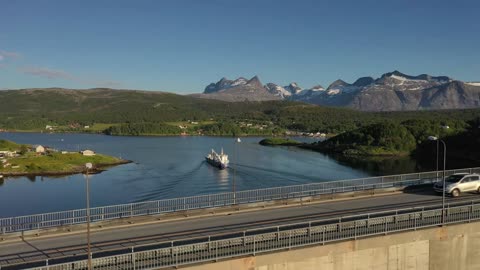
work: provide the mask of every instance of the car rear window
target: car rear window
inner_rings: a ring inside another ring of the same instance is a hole
[[[462,179],[465,175],[453,175],[449,176],[449,177],[445,179],[445,181],[451,183],[455,183]]]

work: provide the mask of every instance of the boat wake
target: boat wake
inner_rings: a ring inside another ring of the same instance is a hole
[[[198,163],[198,165],[193,168],[185,173],[180,175],[167,175],[163,176],[154,182],[157,183],[156,187],[138,195],[132,202],[139,202],[143,201],[164,199],[180,197],[191,196],[194,194],[189,194],[190,192],[188,187],[185,187],[188,182],[187,181],[193,178],[192,176],[196,174],[200,171],[203,166],[206,166],[206,162],[203,161]],[[175,166],[169,166],[167,171],[176,171]]]

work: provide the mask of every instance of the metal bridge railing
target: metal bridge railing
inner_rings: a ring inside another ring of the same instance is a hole
[[[241,256],[253,256],[262,253],[333,242],[372,236],[431,227],[443,224],[450,224],[474,221],[480,219],[480,203],[472,202],[471,204],[452,207],[448,207],[444,213],[441,208],[427,210],[419,208],[396,213],[377,216],[379,214],[361,214],[362,218],[356,219],[352,216],[334,220],[320,221],[315,224],[311,222],[302,224],[293,224],[276,227],[273,231],[268,231],[263,227],[259,233],[226,239],[183,245],[98,258],[93,258],[92,263],[93,269],[130,269],[134,270],[167,268],[203,262],[209,262]],[[87,269],[87,260],[53,265],[48,265],[31,269],[39,270],[56,270]]]
[[[436,182],[441,175],[441,171],[384,176],[347,180],[343,180],[270,188],[213,194],[179,198],[98,207],[90,208],[91,222],[146,215],[150,215],[196,209],[201,209],[268,201],[289,199],[356,191],[379,189],[391,187],[402,187]],[[86,223],[86,209],[77,209],[56,212],[4,218],[0,218],[0,234],[54,227]],[[480,167],[446,171],[447,176],[457,172],[480,173]]]

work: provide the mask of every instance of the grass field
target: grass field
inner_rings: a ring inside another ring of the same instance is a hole
[[[30,152],[19,157],[9,158],[8,162],[11,166],[4,168],[0,168],[0,173],[57,173],[79,172],[83,170],[86,163],[92,163],[95,167],[100,166],[105,166],[117,164],[122,162],[121,159],[104,155],[98,154],[94,156],[83,156],[81,153],[71,152],[64,154],[56,152],[44,155],[40,155]]]
[[[116,126],[121,124],[117,124],[101,123],[95,123],[88,128],[90,129],[84,129],[85,131],[96,132],[103,132],[103,131],[111,126]]]
[[[18,144],[11,141],[0,139],[0,151],[14,151],[18,149],[20,149],[21,146]]]
[[[23,146],[11,141],[5,140],[0,140],[0,151],[16,151],[22,153],[15,157],[7,157],[3,158],[5,162],[0,162],[0,174],[12,175],[29,174],[52,174],[73,173],[82,172],[86,163],[92,163],[95,169],[99,167],[126,163],[127,161],[118,158],[100,154],[97,154],[93,156],[85,156],[80,153],[76,152],[49,152],[45,154],[41,154],[29,151],[27,150],[32,146],[23,145]]]

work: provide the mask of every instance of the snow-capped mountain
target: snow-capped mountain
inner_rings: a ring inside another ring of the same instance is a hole
[[[392,90],[404,91],[409,90],[419,90],[443,84],[453,81],[448,77],[444,76],[434,77],[424,74],[417,76],[412,76],[406,75],[397,71],[393,72],[384,74],[380,78],[375,81],[375,85],[389,88]]]
[[[286,86],[282,87],[273,83],[269,83],[265,86],[270,92],[274,94],[285,98],[286,99],[293,99],[293,100],[297,99],[301,97],[305,99],[310,97],[316,95],[322,91],[326,91],[325,90],[321,85],[317,85],[309,89],[304,89],[300,87],[297,83],[293,82]]]
[[[307,102],[316,96],[321,95],[325,93],[326,89],[320,85],[316,85],[309,89],[304,89],[298,92],[296,92],[298,93],[290,98],[293,100],[295,100]]]
[[[425,74],[414,76],[407,75],[397,71],[383,74],[380,78],[376,79],[369,77],[364,77],[359,79],[352,84],[347,83],[341,80],[337,80],[328,87],[326,93],[305,101],[306,102],[322,105],[335,106],[345,106],[361,110],[374,111],[420,110],[427,109],[471,108],[480,106],[480,87],[473,85],[468,85],[445,76],[432,76]]]
[[[240,77],[234,80],[223,78],[216,83],[212,83],[207,86],[202,94],[195,94],[194,96],[201,98],[216,99],[233,102],[246,101],[255,101],[278,100],[285,99],[288,95],[287,91],[283,89],[285,93],[282,92],[282,88],[275,92],[275,87],[268,88],[267,86],[263,86],[258,76],[253,76],[250,80]]]
[[[300,88],[296,82],[293,82],[288,85],[284,87],[285,89],[293,95],[295,95],[301,92],[303,89],[301,87]]]
[[[247,84],[247,79],[241,77],[235,80],[228,80],[227,78],[223,77],[221,80],[216,83],[212,83],[206,87],[204,93],[212,93],[216,92],[233,87]]]
[[[274,83],[269,83],[262,85],[257,75],[249,80],[242,77],[235,80],[222,79],[216,83],[212,83],[205,88],[204,94],[199,95],[203,98],[211,98],[229,101],[241,101],[248,100],[252,101],[273,100],[292,100],[321,105],[350,107],[361,110],[378,111],[412,110],[433,109],[465,108],[480,107],[480,82],[463,82],[454,80],[445,76],[432,76],[425,74],[414,76],[407,75],[397,71],[383,74],[380,78],[375,79],[371,77],[361,77],[351,84],[339,79],[330,84],[326,89],[320,85],[304,89],[294,82],[284,87]]]
[[[273,83],[267,83],[265,86],[266,89],[271,93],[276,96],[278,96],[284,99],[285,99],[288,97],[292,96],[292,93],[289,91],[285,89],[285,87],[280,86]]]
[[[329,96],[340,94],[350,93],[353,92],[357,91],[360,87],[347,83],[344,81],[339,79],[332,83],[327,89],[326,94]]]

